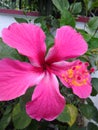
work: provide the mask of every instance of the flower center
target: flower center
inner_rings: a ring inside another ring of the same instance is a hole
[[[86,85],[89,79],[89,73],[87,69],[87,65],[85,63],[79,62],[78,64],[65,71],[62,75],[62,77],[69,85],[70,86],[81,86]]]
[[[46,71],[51,72],[50,65],[50,63],[49,65],[46,61],[42,66],[43,71]]]

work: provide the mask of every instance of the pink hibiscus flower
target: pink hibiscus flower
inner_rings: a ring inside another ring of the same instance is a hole
[[[7,28],[3,29],[2,34],[2,38],[5,43],[11,47],[17,49],[19,53],[28,57],[30,62],[22,62],[8,58],[3,58],[5,59],[0,60],[0,101],[5,101],[13,99],[20,96],[24,94],[28,88],[33,86],[36,85],[34,92],[32,96],[32,100],[26,104],[26,110],[29,116],[39,121],[42,119],[48,120],[50,121],[55,119],[63,110],[65,105],[65,101],[64,97],[60,94],[59,89],[59,84],[57,78],[58,77],[62,83],[66,86],[70,88],[72,88],[73,92],[81,98],[85,98],[89,96],[91,92],[90,75],[87,69],[87,66],[83,63],[78,60],[70,63],[63,61],[70,58],[74,58],[79,56],[83,54],[87,51],[87,45],[85,41],[81,35],[75,31],[72,27],[68,26],[64,26],[58,29],[57,30],[55,38],[53,48],[52,46],[46,55],[46,52],[45,35],[41,28],[38,26],[30,24],[23,23],[21,24],[15,23],[13,24]]]

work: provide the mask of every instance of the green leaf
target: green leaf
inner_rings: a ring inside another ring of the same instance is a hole
[[[97,116],[95,115],[98,114],[98,112],[95,106],[90,105],[86,104],[82,104],[82,106],[80,108],[81,113],[88,119],[93,119]]]
[[[95,113],[97,114],[93,117],[93,119],[96,123],[97,122],[98,125],[98,112],[97,108]]]
[[[21,111],[23,109],[24,110],[26,103],[30,101],[34,90],[34,87],[29,88],[26,92],[25,95],[24,95],[20,97],[20,102],[19,100]]]
[[[86,130],[86,128],[84,127],[80,127],[75,124],[74,125],[68,128],[68,130]]]
[[[46,40],[47,50],[48,51],[51,46],[52,48],[52,46],[54,43],[54,38],[51,34],[47,34]]]
[[[29,126],[23,129],[24,130],[39,130],[39,124],[36,120],[32,120]]]
[[[98,32],[95,30],[89,29],[91,28],[86,28],[86,32],[92,36],[90,37],[98,38]]]
[[[82,6],[81,2],[75,2],[77,3],[72,3],[70,7],[71,12],[74,14],[79,14],[82,10]],[[71,9],[72,9],[72,10],[71,11]]]
[[[43,16],[39,16],[38,18],[34,19],[34,23],[36,24],[37,23],[41,23],[43,19],[44,21],[45,17]]]
[[[85,5],[86,9],[87,10],[91,10],[92,6],[93,0],[84,0]]]
[[[49,127],[49,122],[45,121],[41,122],[39,124],[39,129],[37,130],[47,130],[48,125]]]
[[[3,115],[3,116],[0,120],[0,130],[5,130],[6,126],[7,127],[11,120],[11,113],[10,113],[12,108],[8,106],[6,109],[6,110]]]
[[[94,16],[96,17],[92,17],[87,24],[90,29],[95,30],[98,28],[98,16]]]
[[[65,8],[68,9],[69,8],[69,4],[68,0],[52,0],[53,3],[59,11],[63,12],[65,9]]]
[[[75,21],[75,20],[70,12],[69,12],[66,8],[62,14],[61,13],[60,26],[67,25],[69,25],[73,27],[75,27],[76,22]]]
[[[19,102],[14,108],[12,114],[12,120],[15,128],[18,129],[22,129],[28,126],[31,122],[31,118],[29,118],[25,111],[26,110],[21,109],[23,110],[21,110]]]
[[[49,29],[47,25],[47,19],[49,22],[48,17],[46,18],[43,16],[40,17],[35,19],[34,22],[35,23],[40,23],[42,28],[45,32],[46,36],[46,40],[47,50],[48,51],[51,46],[52,46],[54,42],[54,38],[50,31],[50,27]],[[51,16],[50,18],[52,18]],[[51,20],[50,19],[50,21],[51,21]],[[53,24],[53,23],[52,22],[52,24]],[[54,27],[54,26],[53,25],[53,27]]]
[[[87,130],[98,130],[98,126],[93,123],[89,122],[87,128]]]
[[[86,99],[86,100],[89,105],[94,105],[93,101],[89,98]]]
[[[64,110],[61,114],[57,119],[62,122],[67,122],[71,127],[73,125],[76,120],[78,113],[77,109],[74,105],[70,104],[68,104],[66,105]]]
[[[5,130],[6,126],[7,127],[11,120],[11,114],[6,114],[8,115],[5,115],[1,118],[0,123],[0,130]]]
[[[94,109],[94,113],[92,113],[92,120],[93,120],[98,123],[98,109],[95,107],[93,102],[89,100],[90,101],[86,100],[90,106],[92,106],[91,110],[92,108],[92,112]]]
[[[22,130],[47,130],[49,125],[49,122],[48,122],[44,120],[39,122],[35,120],[32,120],[29,126]],[[50,129],[49,128],[49,130],[50,130]]]
[[[88,33],[94,37],[98,38],[98,31],[97,33],[98,29],[98,16],[93,16],[95,17],[92,17],[86,25],[86,32]]]
[[[81,33],[83,37],[87,42],[91,39],[91,35],[90,35],[83,30],[81,29],[77,29],[79,33]]]
[[[46,34],[48,34],[50,31],[47,25],[47,17],[43,16],[41,16],[37,18],[34,20],[34,23],[38,23],[42,26],[41,27],[45,33]]]
[[[95,89],[93,85],[92,89],[91,96],[97,96],[98,93]]]
[[[61,26],[64,25],[70,25],[74,27],[75,25],[75,20],[71,14],[67,9],[67,5],[69,8],[69,4],[68,0],[52,0],[52,1],[57,8],[61,11],[61,15],[63,15],[62,18],[61,22]],[[38,18],[33,21],[36,23],[40,23],[42,28],[46,33],[47,31],[47,26],[46,28],[47,23],[46,22],[50,23],[48,21],[50,20],[46,21],[47,18],[45,17],[40,17]],[[57,28],[58,26],[59,28],[59,21],[55,19],[56,20],[54,20],[52,18],[51,23],[52,26]],[[53,22],[54,21],[56,22],[56,24]],[[68,16],[65,15],[68,14]]]
[[[98,93],[98,78],[92,78],[92,83],[94,88]]]
[[[59,130],[65,130],[65,126],[59,126]]]
[[[98,1],[96,0],[96,1],[92,3],[92,8],[93,8],[97,7],[98,9]]]
[[[71,119],[68,123],[71,127],[75,122],[78,115],[78,111],[76,107],[74,105],[70,104],[67,105]]]
[[[88,42],[89,48],[92,49],[97,49],[98,47],[98,38],[91,38]]]
[[[7,57],[15,59],[23,60],[23,57],[20,55],[18,53],[15,49],[11,48],[5,44],[3,42],[1,38],[0,40],[0,58],[4,58]]]
[[[61,113],[57,119],[58,120],[62,122],[68,122],[72,119],[71,118],[67,105],[65,106],[67,107],[65,107],[63,112]]]
[[[98,123],[98,111],[96,107],[95,108],[94,104],[90,98],[86,99],[87,103],[91,106],[93,106],[91,107],[95,110],[93,115],[92,118],[92,119]]]
[[[22,18],[16,18],[15,16],[15,20],[19,23],[28,23],[28,21],[26,19]]]

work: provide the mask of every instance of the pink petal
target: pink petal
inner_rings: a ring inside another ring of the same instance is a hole
[[[77,86],[72,87],[73,93],[80,97],[81,98],[88,98],[90,95],[92,91],[92,89],[91,84],[87,84],[87,85],[77,87]]]
[[[90,94],[92,90],[92,89],[90,81],[91,83],[91,77],[87,68],[88,67],[87,63],[83,62],[79,61],[81,60],[75,60],[77,61],[70,62],[65,63],[66,66],[64,68],[63,65],[61,70],[60,66],[61,66],[59,61],[58,67],[59,66],[58,68],[55,62],[55,66],[53,62],[53,64],[55,68],[55,69],[54,73],[58,76],[60,80],[66,87],[71,88],[72,88],[74,94],[75,94],[81,98],[88,98],[86,97],[90,96]],[[52,69],[54,70],[53,66]],[[60,67],[60,71],[59,69]],[[59,70],[56,70],[57,69]]]
[[[58,76],[62,74],[61,73],[65,71],[71,67],[75,64],[76,64],[76,61],[70,62],[65,61],[61,61],[59,62],[55,62],[50,65],[51,70],[54,74]],[[77,61],[78,61],[78,60],[77,59]]]
[[[24,62],[21,62],[17,60],[13,60],[6,58],[1,60],[0,61],[0,101],[5,101],[13,99],[22,95],[26,92],[27,88],[36,84],[39,83],[39,82],[43,76],[41,75],[41,71],[38,70],[28,63]]]
[[[51,64],[51,69],[52,73],[54,73],[57,77],[58,75],[58,77],[62,83],[64,85],[69,88],[70,88],[70,87],[67,82],[64,82],[66,81],[62,78],[62,74],[66,72],[65,71],[72,67],[73,66],[79,61],[77,60],[78,61],[68,62],[65,61],[55,62]]]
[[[48,63],[55,62],[62,60],[65,60],[70,58],[74,58],[84,54],[87,51],[88,47],[86,42],[80,34],[75,31],[72,27],[68,26],[64,26],[60,28],[59,28],[56,33],[55,42],[54,46],[50,49],[47,55],[46,59]]]
[[[44,58],[46,49],[45,40],[45,35],[41,28],[38,26],[31,24],[22,23],[22,24],[15,23],[11,25],[7,28],[3,29],[2,34],[2,38],[4,42],[8,45],[13,48],[16,48],[19,52],[20,53],[24,55],[29,57],[32,62],[34,62],[34,64],[38,64],[38,65],[43,63],[44,62]]]
[[[32,101],[28,103],[27,102],[26,109],[26,110],[28,114],[30,117],[35,119],[39,121],[42,119],[44,119],[50,121],[55,119],[63,110],[65,105],[65,101],[63,96],[60,94],[59,89],[57,78],[56,79],[55,75],[46,73],[45,77],[43,79],[40,83],[35,89],[34,93],[32,97]]]

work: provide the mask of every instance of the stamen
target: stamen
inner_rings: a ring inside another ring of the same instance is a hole
[[[75,65],[72,69],[73,70],[77,69],[76,68]]]
[[[79,76],[77,76],[77,80],[81,80],[81,77]]]
[[[79,86],[81,86],[81,83],[77,82],[76,80],[72,80],[72,85]]]
[[[74,66],[73,66],[67,70],[62,74],[62,77],[66,83],[67,83],[71,86],[75,86],[79,87],[84,85],[88,83],[86,82],[90,79],[88,79],[89,73],[86,66],[90,65],[89,64],[88,62],[82,63],[81,61],[79,62],[78,63],[78,64]],[[91,72],[95,71],[94,70],[94,68],[91,68]]]
[[[95,69],[93,67],[90,69],[90,73],[96,72],[95,71]]]
[[[87,81],[87,79],[84,79],[83,82],[85,85]]]
[[[77,70],[81,68],[80,64],[79,66],[78,64],[76,67]]]
[[[71,78],[73,77],[73,71],[74,70],[70,69],[66,72],[68,73],[68,77]]]
[[[89,65],[89,63],[88,62],[83,63],[86,64],[84,65],[88,67]]]
[[[81,61],[77,64],[82,65],[82,62]]]

